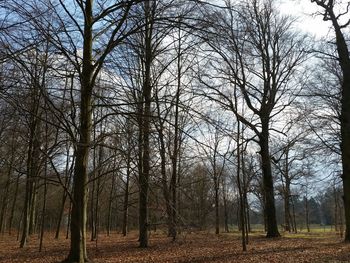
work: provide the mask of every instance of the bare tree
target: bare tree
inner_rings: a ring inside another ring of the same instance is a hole
[[[336,1],[332,0],[311,0],[316,4],[322,8],[323,20],[331,22],[335,35],[335,43],[337,50],[337,54],[338,62],[341,68],[342,75],[341,86],[341,104],[340,119],[341,141],[342,173],[344,196],[345,222],[346,227],[345,234],[345,241],[350,242],[350,162],[350,86],[350,55],[345,33],[342,31],[350,25],[350,19],[346,18],[345,22],[341,24],[340,20],[345,16],[349,14],[349,2],[345,7],[344,11],[340,11],[336,14]]]
[[[211,15],[218,21],[213,33],[207,36],[207,42],[210,47],[220,58],[207,64],[220,75],[215,77],[205,73],[200,73],[201,83],[208,88],[208,92],[204,95],[217,102],[225,109],[231,111],[238,120],[251,129],[255,136],[254,140],[259,144],[263,176],[263,182],[265,209],[267,222],[267,237],[274,237],[279,236],[277,225],[274,198],[274,193],[269,146],[269,139],[271,130],[278,131],[271,125],[271,121],[291,103],[301,86],[296,79],[298,70],[307,57],[302,37],[292,29],[294,19],[277,14],[273,1],[254,1],[250,2],[235,11],[230,3],[223,14],[217,15]],[[233,100],[234,95],[239,96],[238,105]],[[240,112],[241,108],[246,108],[244,117]],[[223,82],[221,86],[217,80]],[[219,37],[224,35],[225,39]],[[243,106],[239,105],[244,102]]]

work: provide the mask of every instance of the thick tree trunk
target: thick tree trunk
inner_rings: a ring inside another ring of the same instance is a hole
[[[344,237],[346,242],[350,242],[350,58],[349,58],[346,65],[346,71],[344,70],[343,80],[342,95],[341,121],[341,139],[342,161],[342,172],[343,190],[344,194],[343,196],[345,216],[345,235]]]
[[[73,197],[71,215],[71,221],[70,230],[71,236],[70,251],[66,262],[77,262],[81,263],[87,261],[86,242],[86,235],[87,203],[87,187],[88,151],[89,151],[88,147],[82,146],[78,146],[76,153],[76,161],[74,174],[73,187]],[[82,136],[80,141],[81,144],[88,143],[89,141],[86,136]],[[86,134],[87,136],[86,132],[81,131]],[[82,138],[85,137],[84,140]]]
[[[343,195],[345,218],[345,241],[350,243],[350,55],[349,50],[340,26],[337,19],[337,16],[334,14],[333,5],[328,5],[326,8],[334,29],[336,37],[336,43],[339,60],[339,65],[341,66],[343,78],[342,80],[341,95],[341,114],[340,118],[341,134],[342,167]]]
[[[93,71],[92,60],[92,27],[93,23],[92,6],[92,0],[87,0],[85,3],[85,18],[84,33],[83,56],[81,80],[80,114],[79,139],[76,146],[75,157],[76,155],[75,161],[73,181],[73,195],[71,215],[71,222],[70,231],[71,235],[70,250],[69,254],[65,262],[76,262],[80,263],[87,262],[88,258],[86,248],[86,231],[87,209],[87,192],[89,156],[89,150],[91,138],[92,109],[91,102],[93,84],[92,81]]]
[[[274,195],[273,179],[272,174],[270,155],[269,148],[269,141],[268,143],[269,138],[268,123],[263,121],[262,124],[262,132],[261,130],[259,145],[260,143],[260,152],[262,164],[263,180],[263,186],[265,206],[266,221],[267,231],[266,237],[279,237],[280,235],[278,229],[276,218],[275,202]]]

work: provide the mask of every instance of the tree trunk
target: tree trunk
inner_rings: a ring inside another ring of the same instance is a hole
[[[46,213],[47,195],[47,158],[45,158],[44,179],[44,185],[43,202],[41,218],[40,240],[39,248],[39,252],[43,251],[42,250],[44,237],[45,223],[46,223],[45,219]],[[48,141],[47,134],[47,130],[48,128],[46,123],[46,131],[45,154],[48,154],[48,144],[47,139]]]
[[[70,149],[69,145],[67,145],[66,158],[65,177],[65,183],[64,183],[66,190],[65,188],[62,194],[62,196],[60,210],[56,228],[55,239],[58,239],[59,237],[61,227],[62,219],[62,218],[64,214],[65,206],[67,198],[68,193],[67,195],[66,189],[69,189],[69,187],[71,180],[71,174],[69,166],[70,160],[70,154],[69,156]],[[73,158],[73,162],[74,164],[74,160]]]
[[[310,231],[309,216],[309,211],[308,200],[307,196],[304,197],[305,207],[305,220],[308,234]]]
[[[6,224],[6,217],[8,206],[8,200],[10,184],[11,180],[12,170],[13,161],[10,162],[10,167],[8,168],[7,177],[4,189],[2,200],[0,219],[0,232],[3,234],[5,232]],[[11,160],[13,160],[13,157],[11,157]]]
[[[34,91],[33,98],[33,108],[31,112],[29,143],[26,163],[27,167],[26,188],[25,198],[24,203],[22,235],[21,237],[20,246],[22,248],[26,246],[28,236],[33,229],[34,221],[34,201],[36,200],[35,196],[36,186],[36,175],[38,174],[39,152],[39,145],[38,138],[39,134],[38,127],[38,122],[39,122],[37,118],[39,101],[36,87]]]
[[[72,200],[69,199],[69,206],[67,221],[66,235],[66,239],[70,238],[69,237],[69,233],[71,222],[71,216],[72,204]]]
[[[89,226],[91,235],[90,237],[90,241],[94,241],[95,237],[94,238],[95,220],[95,216],[94,218],[95,212],[95,201],[94,203],[95,198],[95,194],[96,190],[95,191],[96,185],[96,147],[94,147],[93,152],[93,172],[92,172],[90,180],[92,181],[92,184],[90,188],[91,190],[89,191],[90,195],[89,197],[90,201],[89,208],[89,215],[87,219],[87,225]],[[93,132],[94,136],[94,142],[95,140],[95,132]]]
[[[91,100],[93,84],[92,79],[93,74],[92,57],[92,27],[93,23],[92,4],[92,0],[87,0],[85,3],[85,13],[84,36],[82,70],[81,76],[80,119],[79,117],[80,125],[78,129],[80,138],[76,146],[75,156],[76,154],[73,181],[73,195],[71,215],[71,222],[70,231],[71,235],[70,250],[69,254],[65,262],[76,262],[80,263],[87,262],[88,258],[86,248],[86,230],[87,208],[87,193],[89,154],[89,150],[91,138],[92,107]]]
[[[145,52],[144,65],[144,71],[143,94],[144,104],[142,120],[142,158],[142,171],[139,177],[139,185],[140,189],[139,194],[139,241],[142,248],[148,247],[148,194],[149,186],[150,164],[150,140],[151,106],[151,93],[152,89],[151,82],[151,67],[153,54],[152,53],[152,13],[149,1],[145,1],[144,4],[146,21],[145,25],[144,54]]]
[[[112,177],[111,188],[109,194],[108,203],[107,220],[106,224],[107,236],[110,236],[111,228],[111,223],[112,207],[114,196],[113,196],[115,188],[115,173],[113,170]]]
[[[344,237],[346,242],[350,242],[350,59],[348,59],[347,70],[343,76],[342,98],[341,121],[341,133],[342,167],[342,172],[343,190],[344,194],[343,196],[345,216],[345,235]]]
[[[171,235],[174,241],[176,238],[177,232],[176,228],[177,222],[177,185],[178,169],[177,171],[178,166],[179,146],[179,104],[180,100],[181,78],[182,67],[181,60],[181,30],[179,26],[178,31],[179,35],[178,36],[177,64],[177,88],[175,98],[175,113],[174,131],[173,150],[171,158],[172,164],[172,171],[170,188],[171,192],[171,206],[172,210],[171,225]]]
[[[162,190],[165,202],[167,218],[168,236],[173,236],[174,228],[173,230],[172,217],[172,210],[170,200],[170,192],[169,190],[167,177],[166,170],[166,151],[164,137],[164,129],[163,122],[160,115],[160,110],[158,97],[156,94],[157,108],[159,118],[159,122],[160,122],[158,130],[158,134],[160,146],[159,152],[160,150],[161,166],[162,186]]]
[[[269,141],[268,122],[262,121],[262,132],[261,130],[259,145],[260,143],[260,152],[262,164],[263,180],[263,186],[265,206],[266,220],[267,232],[266,237],[279,237],[280,235],[278,229],[276,218],[273,181],[272,173],[270,156],[269,147]]]
[[[62,218],[64,213],[64,209],[67,196],[66,191],[65,193],[65,189],[63,192],[60,206],[58,219],[56,229],[55,235],[55,239],[58,239],[59,237],[59,235],[61,227]]]
[[[218,179],[216,176],[214,181],[215,197],[215,233],[218,234],[220,233],[220,229],[219,208],[219,192]]]
[[[224,180],[223,185],[223,201],[224,217],[224,229],[226,233],[229,233],[228,218],[227,204],[226,189],[226,183]]]
[[[14,197],[11,208],[10,216],[9,221],[9,235],[11,235],[12,231],[13,220],[16,206],[17,199],[18,193],[19,184],[20,174],[18,174],[16,180],[16,184],[15,188]]]
[[[345,218],[345,241],[350,243],[350,56],[348,46],[346,42],[340,26],[338,23],[337,18],[333,11],[333,7],[334,6],[330,5],[326,7],[332,10],[328,10],[328,14],[332,23],[333,27],[335,31],[337,49],[339,60],[338,60],[342,70],[342,74],[341,101],[341,114],[340,118],[341,134],[342,167],[343,195]]]
[[[293,195],[291,199],[292,201],[292,224],[293,232],[296,233],[297,233],[297,227],[296,223],[295,208]]]
[[[290,183],[287,179],[285,183],[284,200],[284,219],[285,227],[284,225],[285,231],[291,232],[290,222],[289,218],[290,220]]]
[[[239,215],[241,226],[242,247],[243,251],[246,251],[246,238],[245,229],[246,231],[245,224],[245,208],[244,203],[243,190],[241,182],[241,158],[240,139],[241,133],[240,126],[240,122],[238,122],[237,125],[237,140],[236,138],[237,146],[237,184],[239,196],[239,205],[240,203],[239,210]]]
[[[128,226],[129,200],[129,185],[131,169],[130,164],[131,166],[131,149],[128,149],[127,158],[127,162],[126,179],[124,196],[123,207],[123,215],[122,232],[123,236],[126,236],[128,231]]]

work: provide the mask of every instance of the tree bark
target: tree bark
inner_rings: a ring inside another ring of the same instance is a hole
[[[16,206],[17,199],[18,195],[18,191],[19,185],[20,174],[18,174],[16,180],[16,184],[15,189],[13,202],[12,202],[10,215],[9,222],[9,235],[11,235],[12,231],[13,220]]]
[[[85,3],[85,17],[84,32],[83,57],[81,79],[80,117],[79,119],[80,125],[78,129],[80,138],[76,146],[75,156],[76,154],[73,181],[73,195],[71,215],[71,223],[70,230],[71,236],[70,251],[65,262],[77,262],[82,263],[88,261],[88,258],[86,248],[86,231],[87,209],[87,193],[89,150],[91,138],[92,108],[91,102],[93,83],[92,79],[93,75],[92,54],[92,27],[93,23],[92,0],[87,0]]]
[[[216,177],[214,179],[215,198],[215,233],[218,234],[220,233],[220,229],[219,206],[219,187],[218,178]],[[213,175],[216,176],[217,176],[218,175]]]
[[[21,248],[25,247],[27,242],[28,237],[33,228],[34,220],[34,203],[33,203],[36,199],[34,197],[36,189],[35,183],[37,179],[39,158],[39,149],[40,145],[38,136],[39,136],[39,121],[38,117],[39,113],[39,86],[34,84],[31,96],[32,96],[31,114],[29,122],[29,142],[27,154],[26,166],[26,185],[23,216],[23,221],[22,234],[20,244]]]
[[[153,28],[152,13],[149,0],[144,2],[145,16],[145,28],[144,51],[145,55],[144,60],[144,68],[143,95],[144,105],[142,119],[142,167],[142,171],[139,177],[139,185],[140,189],[139,194],[139,243],[142,248],[148,247],[148,194],[149,186],[150,164],[150,139],[151,107],[151,93],[152,89],[151,80],[152,50],[152,32]]]
[[[129,138],[129,147],[127,155],[127,160],[126,179],[125,188],[123,206],[123,217],[122,232],[123,236],[126,236],[128,231],[128,226],[129,200],[129,185],[131,169],[130,164],[131,166],[131,155],[130,142],[131,138]]]
[[[341,94],[341,110],[340,119],[341,141],[342,175],[343,189],[344,195],[343,195],[345,218],[345,227],[346,225],[344,241],[350,242],[350,56],[348,46],[343,34],[342,29],[338,21],[338,17],[334,12],[334,5],[333,1],[311,0],[324,9],[324,20],[330,20],[334,29],[336,38],[336,44],[338,56],[338,61],[342,71]]]
[[[270,156],[269,147],[269,131],[268,121],[262,121],[262,129],[259,140],[260,148],[260,152],[262,164],[263,178],[263,187],[265,203],[265,208],[266,222],[267,232],[266,237],[279,237],[280,235],[278,229],[276,218],[273,181],[272,173]]]

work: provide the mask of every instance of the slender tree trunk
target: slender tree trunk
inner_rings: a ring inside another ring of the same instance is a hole
[[[14,216],[16,205],[18,193],[19,184],[20,174],[18,174],[16,180],[16,182],[14,194],[14,198],[12,203],[10,215],[9,222],[9,234],[10,236],[12,232],[12,228]]]
[[[219,208],[219,191],[218,178],[216,177],[214,181],[215,199],[215,233],[218,234],[220,233],[220,229]]]
[[[131,169],[130,164],[131,166],[131,149],[128,149],[127,158],[127,162],[126,179],[124,196],[123,207],[123,215],[122,232],[123,236],[126,236],[128,232],[128,225],[129,205],[129,186]],[[130,148],[130,143],[129,146]]]
[[[66,189],[69,189],[70,184],[71,180],[71,169],[69,168],[70,158],[69,151],[70,153],[70,148],[67,144],[66,157],[65,177],[65,188],[62,194],[61,204],[60,206],[59,217],[57,223],[55,237],[55,239],[58,239],[59,237],[61,227],[62,219],[64,214],[65,206],[67,198],[67,194]],[[74,164],[74,160],[73,158],[73,162]]]
[[[110,236],[111,228],[111,219],[112,211],[113,197],[115,189],[115,173],[113,170],[112,177],[111,188],[109,194],[108,206],[106,228],[107,232],[107,236]]]
[[[304,197],[305,209],[305,220],[308,234],[310,231],[309,216],[309,211],[308,200],[307,196]]]
[[[100,221],[99,219],[100,215],[100,201],[101,183],[101,173],[100,169],[101,165],[101,161],[100,159],[98,171],[99,170],[98,174],[96,190],[95,208],[94,219],[95,225],[94,223],[93,234],[93,240],[97,240],[98,238],[99,227]],[[102,155],[102,146],[100,154]]]
[[[344,233],[343,222],[343,213],[341,209],[340,210],[340,216],[339,214],[340,218],[340,236],[342,239],[344,234],[343,231]]]
[[[171,222],[172,226],[171,227],[171,235],[174,241],[176,238],[177,232],[176,228],[177,222],[177,185],[178,169],[177,171],[178,166],[179,146],[179,106],[180,98],[182,66],[181,61],[181,30],[179,26],[178,31],[179,35],[178,36],[178,41],[177,64],[177,88],[175,98],[175,114],[174,131],[173,150],[171,158],[172,164],[172,172],[170,185],[171,195],[171,203],[172,213]]]
[[[241,133],[240,126],[240,122],[237,122],[237,140],[236,138],[237,144],[237,183],[239,195],[239,205],[240,203],[239,215],[241,226],[242,247],[243,251],[247,251],[246,244],[246,238],[245,229],[246,231],[245,224],[245,218],[244,214],[245,212],[243,192],[241,181],[241,158],[240,139]]]
[[[335,186],[333,186],[334,203],[334,224],[335,230],[337,233],[338,229],[338,201],[337,194]]]
[[[71,214],[72,204],[72,200],[69,199],[69,208],[67,218],[67,222],[66,235],[66,239],[70,238],[69,237],[69,233],[71,222]]]
[[[36,232],[37,220],[37,209],[38,209],[37,205],[37,200],[38,188],[37,190],[38,178],[37,180],[36,175],[33,176],[35,176],[33,181],[31,196],[31,206],[29,218],[29,235],[31,235]]]
[[[227,204],[226,189],[226,183],[227,182],[223,181],[223,200],[224,216],[224,229],[226,233],[229,233],[228,218]]]
[[[247,233],[250,233],[251,231],[250,215],[250,206],[248,202],[247,194],[245,195],[245,199],[246,215],[246,219],[247,229]]]
[[[30,179],[27,174],[26,184],[25,205],[24,203],[23,217],[22,219],[23,223],[22,230],[22,234],[20,243],[20,247],[22,248],[26,246],[27,240],[29,233],[29,225],[30,207],[31,203],[30,203],[31,183],[31,179]]]
[[[158,97],[156,94],[157,108],[160,123],[158,129],[158,135],[160,146],[160,150],[159,148],[160,153],[161,163],[162,187],[162,190],[165,202],[167,218],[168,236],[173,236],[173,232],[172,215],[172,210],[170,200],[170,196],[166,171],[166,150],[164,138],[164,130],[163,121],[161,120],[159,102]]]
[[[67,195],[65,191],[63,191],[61,202],[60,206],[58,219],[56,229],[55,235],[55,239],[58,239],[59,237],[60,230],[61,226],[62,219],[64,212],[65,205],[66,201]]]
[[[0,214],[0,231],[3,235],[4,234],[6,226],[6,217],[8,205],[8,200],[10,184],[11,180],[13,160],[12,162],[11,160],[9,170],[8,168],[6,183],[4,189],[2,200],[2,202]],[[13,157],[10,158],[13,159]]]
[[[46,213],[47,195],[47,157],[45,157],[44,178],[44,184],[43,203],[41,217],[41,222],[40,237],[39,252],[43,251],[42,250],[44,237],[45,223],[46,223],[45,219]],[[45,154],[48,154],[48,145],[47,130],[48,128],[46,123],[46,131],[45,150]]]
[[[250,233],[249,227],[250,229],[249,220],[249,209],[247,195],[247,179],[245,161],[245,153],[243,148],[241,151],[241,156],[242,176],[242,191],[244,206],[244,223],[246,239],[245,240],[247,245],[249,242],[249,231]],[[242,135],[242,146],[244,143],[244,139],[243,126],[241,131]]]
[[[284,213],[285,227],[285,231],[291,232],[290,221],[290,184],[291,184],[289,176],[289,146],[287,146],[285,154],[285,164],[284,173],[283,175],[285,179],[284,199]]]
[[[20,243],[20,247],[22,248],[26,246],[27,240],[29,233],[30,219],[30,215],[32,208],[32,204],[33,180],[33,157],[34,137],[35,131],[34,118],[31,120],[33,120],[32,124],[30,128],[30,134],[28,151],[27,158],[27,170],[26,179],[25,198],[24,202],[23,219],[22,234]]]
[[[94,241],[95,237],[94,238],[95,220],[94,214],[95,215],[94,210],[95,212],[95,205],[94,207],[95,201],[94,203],[95,197],[95,193],[96,179],[95,181],[96,175],[96,150],[94,146],[93,155],[93,171],[94,171],[91,176],[92,184],[90,190],[91,188],[90,194],[89,215],[87,219],[87,223],[90,229],[90,235],[91,233],[90,240],[90,241]],[[94,136],[95,138],[95,134],[94,132]]]
[[[296,223],[295,208],[293,195],[291,199],[292,203],[292,219],[293,225],[292,223],[293,228],[293,232],[296,233],[297,233],[297,227]]]
[[[145,45],[144,71],[143,94],[144,104],[142,120],[142,165],[142,171],[139,177],[139,185],[140,189],[139,194],[139,241],[142,248],[148,247],[148,196],[149,186],[150,164],[150,140],[151,106],[151,93],[152,89],[151,82],[151,66],[153,57],[152,50],[152,29],[153,31],[152,13],[150,5],[150,1],[145,1],[144,5],[146,21],[145,26],[145,34],[144,45]]]
[[[291,232],[290,216],[290,183],[287,179],[285,183],[284,200],[284,211],[285,231]]]
[[[26,187],[23,221],[22,234],[20,244],[21,249],[26,246],[27,241],[29,234],[33,232],[34,224],[34,214],[36,199],[36,184],[39,166],[40,145],[39,140],[39,131],[40,133],[38,116],[39,112],[39,88],[36,84],[33,89],[32,98],[32,106],[30,119],[29,123],[29,142],[27,154],[27,159],[26,164],[27,168],[26,179]]]

